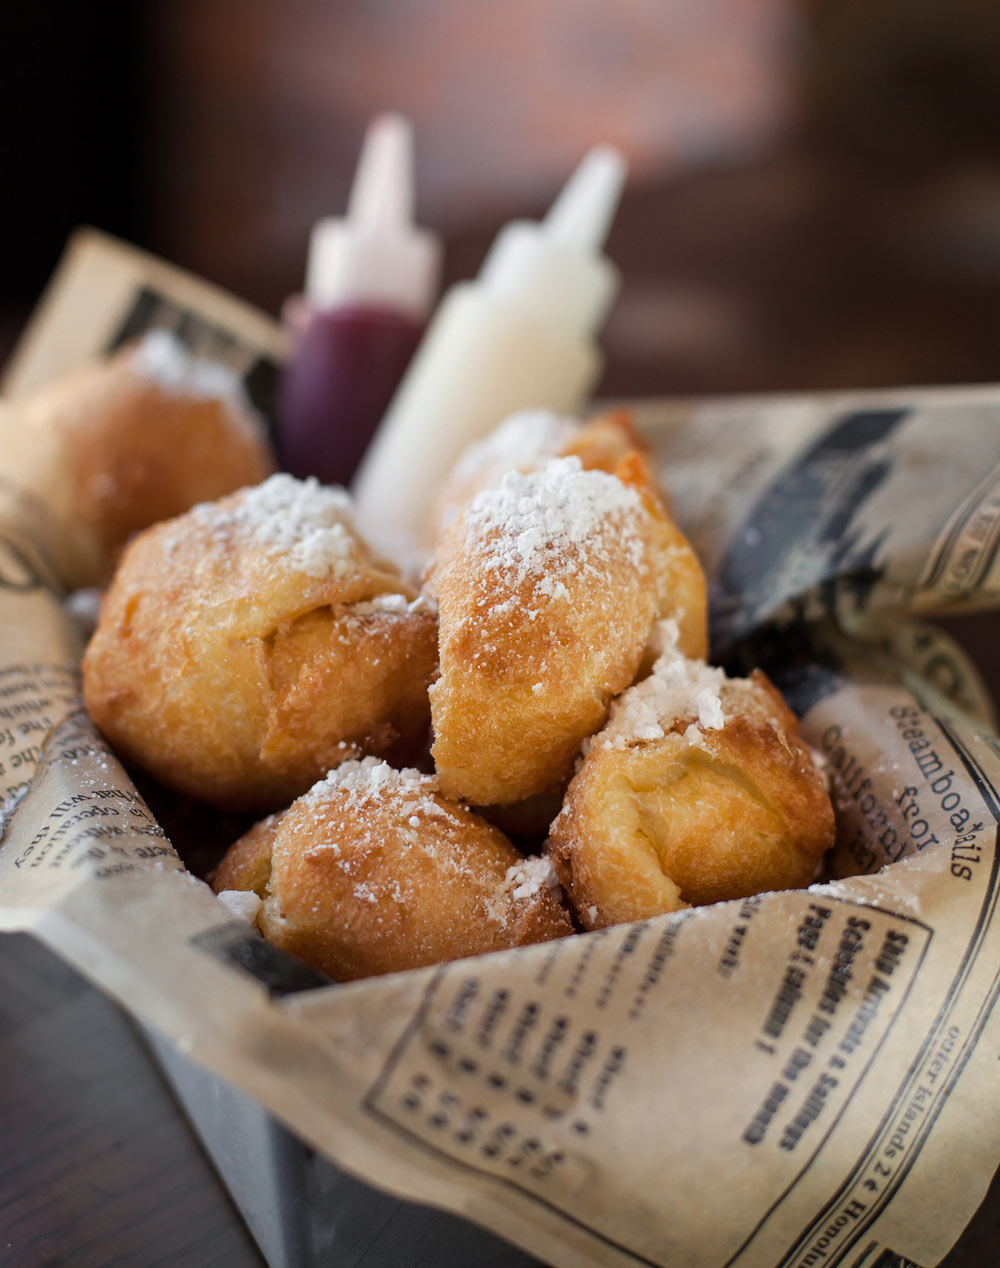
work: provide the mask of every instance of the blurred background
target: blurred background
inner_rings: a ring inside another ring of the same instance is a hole
[[[446,233],[446,280],[473,273],[498,226],[511,215],[538,215],[590,143],[611,140],[630,156],[631,180],[608,250],[624,271],[625,286],[606,334],[608,394],[675,393],[1000,380],[1000,5],[991,0],[477,0],[117,0],[91,6],[7,0],[0,14],[0,44],[8,53],[0,92],[9,147],[0,218],[0,357],[8,351],[74,225],[86,221],[142,245],[272,311],[301,284],[309,227],[318,216],[342,211],[365,124],[380,109],[402,109],[416,124],[420,219]]]

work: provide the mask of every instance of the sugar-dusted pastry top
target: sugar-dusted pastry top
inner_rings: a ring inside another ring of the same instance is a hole
[[[43,387],[16,408],[16,425],[32,434],[34,463],[28,479],[50,487],[37,489],[42,495],[55,494],[73,520],[96,538],[111,559],[134,533],[183,512],[198,502],[220,497],[266,478],[274,469],[263,421],[252,407],[236,374],[220,364],[191,355],[174,335],[158,329],[102,361],[94,361]]]
[[[448,527],[467,504],[483,489],[496,487],[509,471],[529,472],[553,457],[564,456],[564,450],[573,443],[581,428],[577,419],[543,410],[524,410],[511,415],[481,441],[468,447],[452,469],[437,499],[436,535]]]
[[[687,649],[700,655],[705,645],[705,586],[701,569],[687,542],[646,487],[644,465],[625,457],[614,474],[600,469],[585,470],[578,456],[550,460],[531,472],[510,471],[497,487],[480,490],[444,533],[436,551],[431,581],[440,609],[440,677],[432,688],[433,756],[444,789],[477,804],[509,803],[561,789],[580,743],[602,725],[612,698],[632,683],[642,665],[653,623],[658,617],[677,615]]]
[[[434,527],[436,539],[480,491],[497,487],[508,472],[530,473],[557,457],[577,457],[584,469],[599,469],[613,474],[622,460],[631,455],[647,456],[645,446],[634,429],[626,410],[613,410],[584,422],[541,409],[520,411],[508,417],[481,441],[468,447],[450,473],[437,500],[437,513]],[[646,482],[649,491],[662,495],[649,474]]]
[[[171,787],[226,809],[271,809],[285,805],[342,760],[370,753],[406,757],[423,739],[429,715],[427,688],[436,663],[436,615],[431,604],[403,581],[393,565],[375,555],[355,531],[349,496],[343,491],[277,474],[261,485],[195,508],[140,535],[127,549],[103,604],[98,626],[84,659],[84,694],[92,716],[121,754]]]
[[[406,969],[568,935],[574,928],[556,896],[558,886],[548,860],[523,858],[502,833],[461,804],[442,796],[436,778],[369,758],[342,764],[284,811],[261,822],[231,848],[212,878],[216,891],[251,890],[262,900],[256,919],[267,939],[341,981]]]
[[[765,676],[757,671],[748,679],[729,679],[722,671],[685,657],[676,647],[676,629],[670,622],[651,675],[624,693],[613,705],[608,724],[584,746],[585,756],[568,789],[562,810],[552,825],[547,849],[586,929],[653,916],[687,906],[743,897],[764,891],[808,885],[824,852],[833,844],[834,820],[826,785],[789,709]]]

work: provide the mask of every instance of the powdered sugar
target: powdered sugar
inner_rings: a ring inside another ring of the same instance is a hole
[[[409,601],[405,595],[400,593],[393,593],[380,595],[365,603],[356,605],[356,610],[359,614],[368,614],[368,612],[387,613],[394,613],[398,614],[406,611],[409,605]]]
[[[370,600],[356,603],[351,606],[351,615],[360,618],[382,615],[401,616],[410,616],[436,612],[436,606],[426,594],[421,594],[412,600],[400,593],[392,593],[379,595]]]
[[[223,890],[217,894],[218,899],[234,918],[244,921],[250,924],[254,924],[263,902],[258,895],[252,891],[234,890]]]
[[[330,855],[335,859],[341,858],[343,852],[340,843],[335,841],[327,841],[321,843],[312,845],[303,851],[303,856],[307,859],[313,861],[326,855]]]
[[[282,556],[290,568],[316,578],[341,575],[357,566],[358,553],[363,547],[355,531],[352,500],[346,490],[321,485],[313,476],[302,482],[287,474],[279,473],[253,488],[242,491],[235,502],[199,504],[192,512],[214,534],[224,539],[234,534],[245,536],[254,546],[276,556]]]
[[[263,421],[253,407],[236,372],[218,362],[196,356],[172,333],[163,329],[147,331],[135,348],[130,363],[133,370],[169,392],[193,398],[219,398],[225,402],[236,419],[260,436],[264,433]]]
[[[574,440],[581,426],[577,419],[558,415],[550,411],[535,409],[516,412],[501,423],[484,439],[466,449],[452,470],[450,481],[459,484],[481,481],[511,469],[527,469],[559,453]]]
[[[304,796],[304,800],[320,806],[331,795],[343,792],[369,798],[378,798],[387,792],[425,795],[437,791],[437,778],[410,768],[397,769],[377,758],[370,756],[361,759],[351,759],[340,764],[314,785]]]
[[[423,832],[432,822],[439,828],[448,820],[468,813],[465,807],[457,805],[448,810],[437,798],[438,790],[437,778],[410,768],[397,769],[377,758],[369,756],[344,761],[311,787],[294,805],[311,817],[318,840],[303,852],[310,860],[335,859],[343,872],[350,874],[363,865],[364,850],[358,851],[358,841],[367,841],[373,849],[381,848],[387,828],[393,832],[396,849],[403,849],[406,841],[413,843],[423,842],[427,851],[437,854],[434,835]]]
[[[677,648],[678,629],[675,620],[659,621],[654,643],[660,652],[649,677],[627,690],[612,706],[609,720],[604,729],[591,743],[610,748],[625,748],[632,744],[661,739],[681,721],[688,721],[685,738],[697,744],[705,730],[722,728],[726,721],[720,693],[726,677],[722,670],[684,656]]]
[[[344,762],[297,800],[290,814],[308,814],[308,844],[300,856],[339,878],[338,883],[354,903],[378,909],[395,918],[395,908],[416,901],[433,909],[436,895],[430,891],[417,900],[415,886],[423,890],[429,882],[442,887],[442,902],[448,910],[478,910],[490,924],[502,928],[525,911],[521,904],[539,904],[546,889],[560,893],[555,872],[548,859],[528,858],[504,870],[496,856],[496,843],[489,828],[463,804],[440,796],[437,778],[409,768],[396,769],[373,757]]]
[[[705,686],[695,694],[695,701],[698,711],[698,723],[704,729],[721,729],[725,724],[725,719],[720,698],[713,687]],[[692,665],[698,662],[687,662]]]
[[[644,557],[644,543],[641,531],[643,508],[638,493],[607,472],[583,469],[578,457],[551,460],[534,473],[508,472],[498,488],[481,491],[465,511],[469,544],[481,556],[484,568],[505,571],[517,585],[529,578],[547,595],[554,596],[560,583],[551,570],[566,566],[567,555],[576,555],[577,570],[585,570],[593,560],[610,558],[622,548],[631,566],[640,567]]]
[[[549,857],[527,857],[507,869],[503,886],[514,900],[531,900],[536,898],[547,889],[555,896],[561,895],[561,888],[553,865]]]

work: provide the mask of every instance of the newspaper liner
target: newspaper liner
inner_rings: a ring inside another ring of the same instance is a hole
[[[29,929],[179,1047],[256,1098],[307,1142],[367,1181],[473,1218],[552,1264],[773,1268],[876,1264],[885,1249],[932,1268],[977,1209],[1000,1157],[998,854],[1000,748],[977,674],[944,636],[901,622],[901,611],[991,604],[1000,568],[1000,388],[640,405],[637,414],[713,581],[720,653],[765,664],[788,695],[833,777],[840,829],[832,879],[804,891],[767,894],[543,945],[349,985],[326,986],[263,943],[187,871],[80,706],[76,669],[81,643],[64,613],[47,546],[58,539],[58,513],[0,480],[0,929]],[[224,332],[220,345],[255,363],[278,349],[263,319],[135,251],[90,234],[75,244],[5,384],[13,402],[34,383],[107,346],[137,310]],[[107,319],[83,320],[95,305]]]

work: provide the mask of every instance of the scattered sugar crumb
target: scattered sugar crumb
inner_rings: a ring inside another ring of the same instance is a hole
[[[224,890],[216,895],[219,900],[235,918],[254,924],[262,904],[261,900],[253,891],[231,890]]]
[[[370,605],[373,609],[378,611],[399,613],[407,610],[410,601],[402,593],[381,594],[370,601]]]
[[[303,853],[304,858],[314,861],[322,857],[327,854],[331,854],[335,858],[340,858],[342,854],[341,845],[335,841],[330,841],[313,845],[307,848]]]
[[[350,606],[350,615],[357,618],[377,615],[406,616],[427,613],[435,611],[434,606],[423,593],[412,600],[402,593],[381,594],[370,600],[355,603]]]
[[[503,887],[511,892],[511,897],[518,900],[527,900],[535,898],[546,888],[556,895],[562,892],[552,861],[546,857],[528,857],[507,869]]]
[[[568,589],[562,581],[558,579],[550,577],[543,577],[536,587],[538,592],[548,597],[556,599],[569,600],[570,596]]]
[[[720,699],[711,687],[706,686],[697,692],[695,700],[698,710],[698,720],[701,727],[708,729],[721,729],[725,724],[725,719]]]

